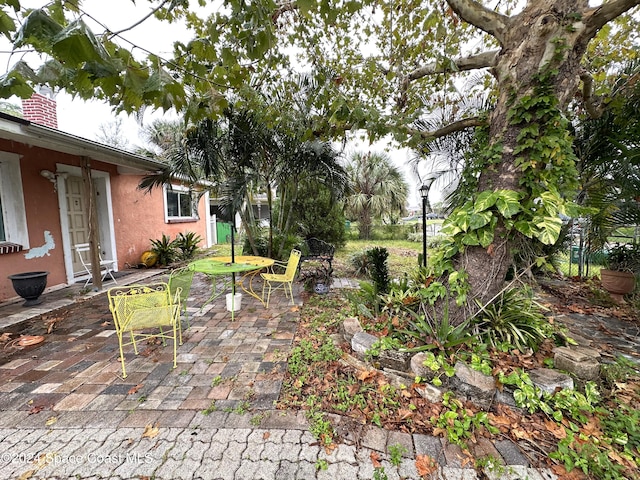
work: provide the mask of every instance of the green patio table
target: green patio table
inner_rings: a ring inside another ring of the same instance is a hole
[[[197,260],[189,264],[189,268],[197,272],[212,276],[224,276],[231,275],[231,281],[224,283],[220,291],[217,291],[216,281],[212,282],[213,290],[211,297],[203,304],[203,307],[219,296],[230,287],[232,294],[235,294],[235,288],[237,284],[248,294],[261,301],[263,305],[265,304],[262,296],[257,294],[253,288],[253,279],[262,269],[271,267],[275,262],[273,259],[265,257],[240,255],[233,258],[229,256],[218,256]],[[242,273],[240,280],[236,283],[235,276],[236,273]],[[234,313],[235,309],[232,305],[232,320],[234,317]],[[248,289],[244,284],[245,280],[248,280]],[[235,295],[232,300],[235,301]]]

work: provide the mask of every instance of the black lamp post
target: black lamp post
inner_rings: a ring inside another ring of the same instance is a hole
[[[422,227],[423,239],[423,266],[426,267],[427,265],[427,247],[426,224],[426,213],[428,201],[428,197],[430,189],[432,184],[435,179],[434,177],[428,177],[424,182],[419,191],[422,198]]]

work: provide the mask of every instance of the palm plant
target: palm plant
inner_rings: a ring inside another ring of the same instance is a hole
[[[600,250],[606,243],[608,238],[619,226],[640,223],[640,204],[637,199],[640,187],[640,98],[640,60],[629,61],[613,82],[610,102],[599,119],[580,119],[575,128],[575,147],[579,161],[577,166],[581,177],[581,188],[577,198],[579,203],[597,210],[590,218],[588,237],[592,250]]]
[[[398,216],[403,212],[408,193],[408,187],[399,169],[392,164],[389,156],[385,154],[356,152],[352,155],[346,168],[350,183],[350,194],[345,198],[346,210],[350,216],[358,221],[360,238],[366,239],[370,238],[373,219],[380,218],[384,221],[389,221],[394,214]]]

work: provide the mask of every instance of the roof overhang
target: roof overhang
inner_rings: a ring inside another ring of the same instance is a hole
[[[39,125],[17,117],[0,113],[0,138],[73,155],[82,156],[118,166],[119,173],[124,174],[129,173],[136,174],[157,172],[163,168],[164,164],[155,160],[106,145],[51,128]]]

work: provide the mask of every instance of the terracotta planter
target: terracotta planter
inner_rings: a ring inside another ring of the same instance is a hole
[[[604,289],[607,290],[616,301],[623,301],[623,295],[630,293],[635,289],[635,277],[633,273],[621,271],[602,269],[601,272],[601,284]]]
[[[39,272],[27,272],[10,275],[8,277],[12,282],[13,287],[17,294],[27,301],[22,306],[31,306],[40,304],[43,300],[39,298],[46,287],[48,272],[41,271]]]

